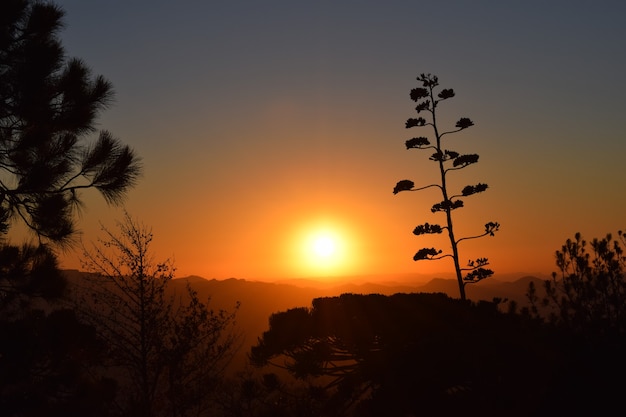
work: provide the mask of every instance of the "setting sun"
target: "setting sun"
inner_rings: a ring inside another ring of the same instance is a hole
[[[336,221],[323,220],[308,222],[296,229],[290,244],[290,263],[296,275],[307,276],[328,277],[349,274],[355,263],[354,247],[353,242],[355,238],[345,226]]]
[[[338,233],[331,230],[323,229],[313,231],[306,237],[302,255],[308,266],[308,269],[325,275],[337,273],[345,264],[345,245],[342,239]]]
[[[328,235],[321,235],[313,239],[312,248],[315,255],[322,258],[327,258],[331,256],[335,253],[336,247],[335,237]]]

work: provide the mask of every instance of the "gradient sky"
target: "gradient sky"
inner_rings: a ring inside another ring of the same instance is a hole
[[[433,273],[452,270],[451,261],[413,262],[412,255],[423,246],[448,246],[410,233],[418,223],[445,221],[429,212],[430,206],[441,198],[433,191],[392,195],[393,185],[403,178],[426,184],[437,174],[427,152],[405,149],[404,141],[418,132],[404,129],[404,120],[415,115],[409,93],[421,71],[438,74],[442,87],[455,89],[456,97],[439,107],[440,122],[454,123],[459,117],[471,117],[476,126],[449,138],[446,148],[480,155],[480,162],[456,175],[454,184],[488,183],[488,192],[466,199],[466,207],[456,212],[459,235],[480,233],[486,221],[499,221],[502,229],[495,237],[467,242],[461,248],[462,260],[485,255],[497,273],[552,273],[555,251],[578,230],[589,240],[626,227],[626,139],[624,131],[626,104],[626,2],[620,1],[257,1],[65,0],[56,2],[66,10],[66,28],[61,35],[69,55],[84,59],[94,72],[109,78],[116,90],[116,103],[101,115],[99,128],[107,129],[135,149],[143,159],[146,173],[125,202],[129,213],[154,229],[157,257],[174,257],[179,276],[195,274],[210,278],[276,279],[320,274],[299,253],[307,233],[325,226],[344,237],[344,263],[327,274]],[[122,212],[109,208],[98,194],[88,192],[80,223],[86,243],[96,238],[100,221],[111,229]],[[66,254],[64,267],[78,267],[76,256]]]

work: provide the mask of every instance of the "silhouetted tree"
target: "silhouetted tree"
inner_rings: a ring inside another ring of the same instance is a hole
[[[272,365],[286,370],[295,377],[303,380],[313,378],[327,395],[321,415],[393,416],[416,415],[451,415],[455,413],[469,413],[473,415],[533,415],[541,405],[543,395],[552,381],[551,368],[559,361],[550,362],[556,349],[551,335],[543,330],[539,323],[517,315],[498,312],[497,304],[484,302],[476,304],[438,294],[396,294],[392,296],[344,294],[338,297],[314,299],[312,308],[296,308],[270,316],[269,328],[251,350],[251,362],[257,366]],[[536,381],[538,372],[543,375],[543,381]]]
[[[20,247],[0,244],[0,313],[4,320],[20,315],[31,307],[41,308],[45,302],[59,299],[63,294],[66,287],[65,278],[59,268],[57,259],[53,252],[46,246],[34,246],[26,244]]]
[[[488,258],[479,258],[475,260],[470,260],[465,268],[461,267],[458,246],[461,241],[486,236],[492,236],[499,228],[499,224],[495,222],[487,222],[483,233],[475,236],[457,238],[454,233],[452,212],[457,209],[463,207],[464,201],[459,198],[470,196],[484,191],[488,188],[487,184],[481,183],[466,186],[457,194],[452,194],[448,186],[448,176],[451,172],[459,170],[478,162],[479,154],[461,154],[452,150],[445,149],[442,144],[443,136],[464,130],[474,125],[470,119],[463,117],[458,120],[453,130],[440,132],[436,117],[436,110],[439,103],[445,100],[452,98],[455,94],[452,89],[443,89],[437,93],[435,89],[439,85],[437,76],[429,74],[422,74],[416,79],[422,83],[422,87],[411,89],[410,98],[418,103],[416,110],[418,114],[423,112],[431,114],[429,120],[423,117],[409,118],[406,123],[406,128],[430,126],[433,130],[434,144],[425,136],[415,137],[406,141],[406,149],[429,149],[435,152],[428,158],[439,166],[440,179],[438,183],[416,187],[414,182],[410,180],[400,180],[393,189],[394,194],[404,191],[418,191],[433,187],[441,191],[442,201],[433,205],[431,209],[433,213],[446,213],[446,225],[425,223],[417,226],[413,231],[414,235],[435,234],[440,234],[446,231],[448,235],[451,247],[451,253],[444,253],[442,249],[430,248],[422,248],[414,256],[414,261],[425,260],[435,260],[449,257],[453,259],[461,299],[465,299],[465,285],[479,281],[493,275],[493,271],[484,267],[488,265]],[[462,271],[469,271],[464,277]]]
[[[208,308],[208,302],[201,302],[197,293],[188,283],[186,296],[176,303],[171,320],[171,327],[165,350],[166,372],[166,392],[168,403],[163,414],[174,417],[213,415],[212,411],[215,407],[216,401],[221,396],[221,383],[225,369],[240,346],[240,334],[234,330],[236,312],[238,308],[238,303],[232,312],[221,310],[215,311]]]
[[[217,311],[210,310],[207,304],[199,300],[196,292],[188,285],[186,294],[170,294],[167,289],[175,271],[170,262],[154,263],[150,247],[153,237],[151,230],[126,215],[124,221],[118,223],[119,234],[103,228],[106,237],[85,252],[85,266],[89,274],[84,275],[86,286],[78,291],[82,295],[79,311],[87,322],[92,323],[110,347],[111,366],[120,368],[125,397],[123,407],[130,416],[176,416],[205,415],[218,381],[236,349],[238,337],[233,328],[235,312]]]
[[[42,240],[66,243],[74,231],[74,210],[81,205],[80,191],[93,187],[100,192],[108,203],[119,203],[126,192],[136,181],[140,173],[139,161],[130,148],[123,145],[108,132],[102,131],[94,143],[87,143],[87,136],[94,131],[94,124],[99,112],[108,106],[113,96],[111,84],[101,76],[92,77],[89,68],[79,59],[67,59],[58,35],[62,25],[63,11],[52,3],[29,0],[3,0],[0,5],[0,232],[7,233],[13,220],[20,220]]]
[[[581,233],[576,233],[574,240],[568,239],[559,251],[556,251],[556,262],[559,272],[553,272],[551,280],[544,281],[544,293],[540,298],[532,282],[529,287],[529,295],[535,314],[543,314],[552,322],[566,327],[578,333],[587,335],[591,338],[618,337],[626,337],[626,257],[624,251],[626,236],[622,231],[618,231],[618,239],[614,241],[611,233],[602,239],[594,239],[589,243],[582,238]]]
[[[54,304],[64,295],[66,283],[52,248],[69,243],[75,228],[73,219],[81,203],[81,190],[91,188],[98,189],[108,203],[118,203],[140,175],[139,160],[130,149],[104,131],[90,144],[87,137],[93,132],[97,116],[110,102],[113,96],[111,86],[102,76],[92,77],[87,66],[79,59],[67,59],[58,35],[62,25],[63,11],[50,2],[27,0],[2,0],[0,4],[0,414],[10,416],[47,415],[83,416],[107,416],[116,386],[109,380],[89,377],[94,365],[101,362],[101,346],[92,327],[78,321],[73,312]],[[23,224],[37,236],[39,245],[14,246],[5,241],[15,223]]]
[[[10,416],[50,416],[57,415],[82,417],[89,416],[109,416],[116,388],[115,382],[108,378],[92,377],[93,370],[101,364],[104,352],[101,341],[96,337],[94,328],[79,321],[73,311],[63,308],[62,300],[67,286],[66,280],[59,268],[56,256],[47,245],[34,246],[26,244],[20,247],[0,244],[0,414]]]
[[[559,352],[566,364],[560,373],[559,389],[553,393],[554,411],[565,415],[562,405],[566,404],[578,413],[610,414],[610,410],[622,407],[621,394],[626,386],[622,381],[626,368],[624,353],[626,346],[626,258],[623,251],[626,246],[626,234],[619,230],[616,239],[610,234],[601,239],[594,239],[590,242],[585,241],[580,233],[576,233],[574,239],[567,239],[561,249],[556,251],[556,264],[559,271],[553,273],[551,279],[545,281],[541,294],[532,282],[528,290],[532,313],[537,317],[544,319],[561,335],[562,347]]]

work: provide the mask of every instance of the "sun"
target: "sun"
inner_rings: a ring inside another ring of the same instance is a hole
[[[327,232],[323,232],[318,235],[312,237],[311,242],[311,248],[313,253],[316,257],[321,259],[326,260],[336,254],[337,248],[337,238]]]
[[[338,232],[330,229],[318,229],[310,232],[305,240],[302,256],[308,269],[312,272],[324,275],[336,273],[341,268],[342,264],[345,260],[345,243]]]
[[[315,237],[312,241],[312,247],[313,253],[317,256],[321,258],[327,258],[332,256],[335,253],[337,246],[335,237],[325,234]]]
[[[352,266],[350,252],[351,247],[349,235],[344,228],[334,223],[310,224],[301,228],[295,237],[293,249],[297,249],[295,255],[291,260],[298,274],[309,276],[326,277],[345,275]]]

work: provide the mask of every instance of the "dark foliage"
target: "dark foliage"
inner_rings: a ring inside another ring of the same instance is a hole
[[[417,226],[412,233],[416,235],[429,234],[440,234],[442,233],[444,228],[437,224],[432,224],[426,223],[422,225]]]
[[[407,149],[416,148],[421,148],[430,145],[430,144],[429,140],[425,137],[417,137],[407,140],[405,143]]]
[[[92,327],[77,320],[75,313],[57,304],[66,293],[66,283],[51,247],[71,242],[77,210],[82,204],[80,191],[95,187],[108,203],[119,203],[129,188],[133,186],[140,173],[140,164],[133,151],[106,132],[101,132],[93,144],[88,143],[88,136],[93,133],[97,115],[111,103],[113,95],[111,85],[101,76],[92,76],[88,67],[80,59],[67,59],[58,34],[62,27],[63,10],[49,2],[30,0],[3,0],[0,4],[0,177],[0,354],[0,415],[12,416],[108,416],[112,412],[116,386],[111,379],[93,377],[95,368],[102,364],[103,346]],[[4,241],[15,222],[21,222],[39,238],[39,245],[12,246]]]
[[[398,192],[410,190],[414,187],[414,182],[409,180],[400,180],[396,185],[393,190],[394,194],[397,194]]]
[[[251,350],[251,360],[258,366],[272,364],[285,369],[299,379],[314,378],[326,394],[324,415],[392,416],[411,415],[449,415],[459,412],[475,415],[536,415],[546,405],[544,395],[549,394],[561,362],[555,337],[537,322],[517,315],[500,313],[496,304],[486,302],[477,304],[450,298],[442,294],[398,294],[391,296],[345,294],[339,297],[314,299],[312,309],[298,308],[275,314],[270,317],[269,328]]]
[[[418,250],[416,254],[414,256],[414,260],[431,259],[436,259],[435,257],[441,254],[443,252],[440,250],[438,250],[434,248],[423,248],[419,250]]]
[[[114,380],[103,378],[91,379],[89,370],[99,365],[102,359],[103,345],[97,338],[93,327],[80,323],[71,310],[58,310],[48,314],[40,310],[28,310],[21,318],[11,321],[0,320],[0,333],[2,337],[0,344],[0,411],[3,416],[59,416],[78,417],[87,416],[102,417],[111,415],[116,387]]]
[[[51,3],[28,0],[3,0],[0,5],[0,172],[3,177],[0,187],[0,231],[6,233],[14,220],[23,221],[40,239],[66,243],[75,229],[73,220],[75,209],[81,205],[80,190],[96,188],[109,203],[118,203],[140,175],[140,163],[130,147],[123,145],[108,132],[101,132],[94,144],[87,143],[87,136],[93,132],[97,115],[111,103],[113,95],[111,84],[101,76],[92,77],[88,67],[79,59],[67,59],[58,35],[62,25],[63,11]]]
[[[84,321],[93,325],[100,337],[106,342],[107,367],[118,370],[116,374],[120,387],[118,401],[127,415],[150,417],[165,416],[185,417],[205,414],[210,407],[219,382],[238,345],[238,334],[233,330],[237,305],[234,312],[210,309],[207,301],[200,300],[197,293],[188,285],[183,293],[175,294],[169,291],[174,269],[169,261],[154,263],[151,248],[153,236],[151,230],[126,214],[124,221],[118,223],[118,233],[102,228],[106,236],[91,249],[84,252],[85,266],[90,273],[84,275],[80,287],[76,288],[77,312]]]
[[[66,293],[67,283],[63,273],[59,270],[56,256],[45,246],[21,246],[0,245],[0,414],[10,416],[109,416],[112,411],[116,385],[112,379],[94,376],[94,370],[102,364],[104,353],[103,341],[96,337],[94,328],[78,320],[74,311],[62,308],[63,297]]]
[[[0,312],[5,320],[6,319],[24,310],[37,300],[50,300],[57,299],[62,295],[66,285],[65,279],[58,267],[58,262],[55,255],[45,246],[38,246],[24,245],[20,247],[9,245],[0,245]]]
[[[484,184],[480,183],[473,186],[469,185],[463,188],[462,193],[463,196],[467,196],[475,194],[481,192],[485,191],[488,187],[487,184]]]
[[[224,386],[224,390],[218,401],[223,416],[260,417],[321,417],[327,415],[324,411],[324,404],[328,399],[324,390],[314,384],[303,381],[294,381],[287,377],[280,377],[275,373],[263,373],[259,374],[246,370],[233,377],[226,380]]]
[[[561,354],[568,358],[568,365],[562,371],[560,389],[556,390],[552,399],[552,409],[557,413],[563,412],[561,403],[571,405],[570,409],[579,414],[585,413],[608,415],[623,407],[620,400],[626,385],[623,381],[623,376],[626,372],[626,361],[623,356],[626,351],[626,258],[624,254],[626,235],[619,230],[616,241],[610,233],[606,237],[586,242],[578,232],[573,239],[568,239],[560,250],[556,251],[556,262],[559,272],[553,274],[552,279],[545,281],[541,295],[533,284],[529,285],[528,296],[531,302],[531,314],[546,321],[557,331],[568,336]]]
[[[617,240],[613,240],[611,233],[602,239],[594,239],[588,244],[578,232],[573,240],[569,239],[556,254],[556,263],[560,273],[553,273],[551,280],[544,281],[544,296],[539,297],[533,285],[528,292],[534,307],[534,313],[546,317],[551,322],[585,335],[591,339],[617,338],[622,340],[626,338],[626,258],[624,254],[626,235],[619,230]]]

